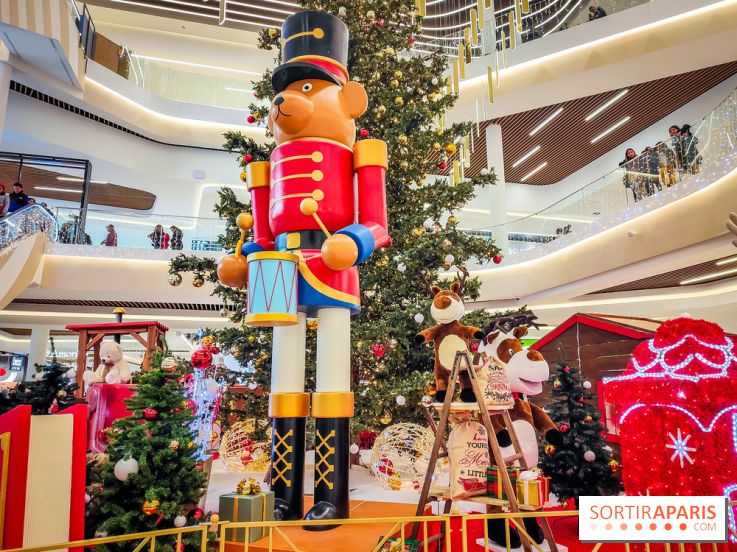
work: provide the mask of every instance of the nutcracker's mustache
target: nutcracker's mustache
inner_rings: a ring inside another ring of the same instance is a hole
[[[279,118],[279,116],[290,117],[292,116],[289,114],[284,113],[281,109],[280,105],[276,105],[277,110],[277,114],[275,118],[274,117],[274,121],[277,121]]]

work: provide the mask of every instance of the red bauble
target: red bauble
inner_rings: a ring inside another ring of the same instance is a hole
[[[144,411],[144,417],[147,419],[155,419],[158,415],[158,413],[156,409],[152,408],[146,408]]]
[[[409,36],[408,42],[410,46],[414,45],[415,41],[415,38],[411,36],[410,38]]]
[[[378,27],[379,25],[379,27],[384,25],[384,19],[378,18],[375,22]]]
[[[220,351],[219,347],[215,346],[211,346],[210,348],[210,352],[214,355],[216,355],[220,353]]]
[[[469,345],[469,347],[470,351],[476,353],[474,352],[478,352],[479,344],[478,342],[474,342]]]
[[[372,345],[372,353],[373,353],[375,357],[380,358],[386,355],[386,345],[385,345],[381,343],[376,343]]]
[[[361,138],[368,138],[369,134],[369,132],[366,128],[360,130],[359,134]]]
[[[255,122],[256,120],[254,116],[253,115],[249,115],[247,118],[247,122],[250,124],[256,123]]]
[[[201,348],[193,352],[190,359],[192,366],[197,369],[204,369],[210,367],[212,363],[212,356],[211,352],[205,349]]]
[[[492,260],[495,264],[499,264],[502,262],[503,258],[501,255],[495,255]]]
[[[103,443],[107,443],[108,441],[108,434],[106,430],[102,429],[97,432],[97,440]]]
[[[253,159],[253,155],[249,154],[245,154],[247,155],[244,155],[244,160],[248,163],[250,163]]]
[[[0,377],[4,377],[7,373],[7,370],[4,368],[0,368]]]
[[[563,372],[568,373],[570,372],[570,367],[567,367],[567,366],[563,368]]]
[[[204,511],[200,508],[198,507],[193,510],[192,514],[192,518],[195,520],[200,520],[204,515]]]
[[[447,166],[447,164],[443,161],[442,161],[438,164],[438,168],[441,170],[445,170]]]
[[[49,409],[49,412],[53,414],[58,412],[59,408],[58,402],[54,401]]]
[[[570,425],[569,424],[564,422],[565,423],[561,423],[559,427],[560,432],[565,433],[569,431],[570,427]]]

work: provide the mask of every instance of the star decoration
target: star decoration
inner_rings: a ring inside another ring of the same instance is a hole
[[[674,450],[674,452],[670,459],[672,462],[677,456],[680,462],[680,467],[684,469],[684,459],[688,461],[691,464],[695,464],[689,453],[696,451],[696,448],[687,446],[688,442],[692,435],[682,435],[680,427],[679,429],[678,427],[676,437],[671,433],[667,434],[671,440],[671,444],[666,444],[665,447]]]

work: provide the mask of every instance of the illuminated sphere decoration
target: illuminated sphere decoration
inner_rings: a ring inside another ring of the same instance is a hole
[[[615,406],[620,435],[623,482],[627,495],[690,495],[694,496],[723,495],[737,500],[737,352],[733,342],[718,325],[703,320],[681,317],[663,323],[652,338],[639,344],[634,350],[627,368],[621,375],[605,380],[605,401]],[[730,515],[730,524],[734,523],[735,516]]]
[[[221,437],[219,450],[220,458],[228,471],[242,473],[249,473],[266,472],[270,463],[271,435],[271,427],[267,428],[266,436],[264,440],[255,441],[252,437],[257,423],[252,419],[237,422],[230,427]],[[268,424],[268,420],[259,423]]]
[[[383,488],[395,490],[416,490],[423,480],[428,467],[434,439],[434,435],[430,429],[413,423],[399,423],[386,428],[376,439],[372,450],[371,461],[371,470]]]

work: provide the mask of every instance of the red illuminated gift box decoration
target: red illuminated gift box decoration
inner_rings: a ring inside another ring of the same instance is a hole
[[[605,380],[605,401],[615,405],[619,424],[625,489],[628,495],[722,495],[737,499],[737,358],[734,343],[717,324],[682,316],[662,324],[653,338],[642,343],[635,348],[627,368],[620,376]],[[734,527],[734,512],[730,511],[730,524]]]

